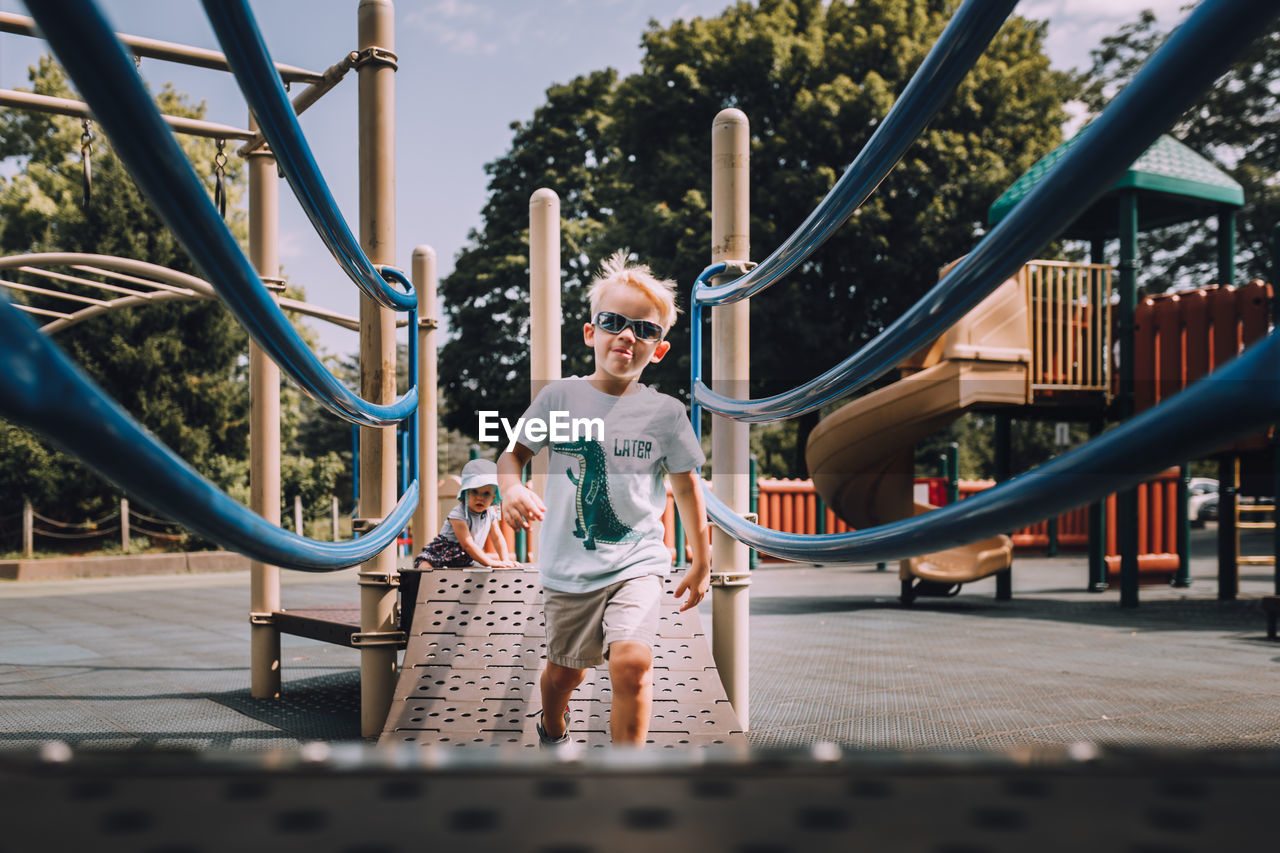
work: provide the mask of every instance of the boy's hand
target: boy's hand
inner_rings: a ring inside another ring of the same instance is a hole
[[[689,594],[687,600],[679,607],[679,612],[683,612],[696,606],[703,600],[710,588],[710,567],[706,565],[700,566],[694,565],[684,576],[674,591],[674,595],[678,600],[686,590]]]
[[[515,530],[528,530],[531,521],[542,521],[545,515],[545,506],[537,494],[531,489],[521,484],[509,487],[503,495],[502,510],[503,519]]]

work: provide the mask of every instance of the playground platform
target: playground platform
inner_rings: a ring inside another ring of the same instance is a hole
[[[1088,846],[1095,850],[1222,850],[1262,841],[1280,785],[1280,643],[1268,640],[1259,597],[1274,591],[1271,567],[1242,567],[1239,599],[1218,602],[1213,527],[1193,533],[1192,587],[1143,586],[1138,609],[1120,609],[1118,591],[1086,593],[1083,557],[1016,559],[1011,601],[995,601],[993,578],[965,586],[960,596],[899,606],[897,573],[864,566],[765,565],[752,575],[750,752],[653,748],[641,753],[588,750],[576,758],[531,751],[408,746],[379,751],[359,745],[358,652],[285,635],[282,698],[254,700],[248,690],[247,576],[231,573],[0,584],[0,796],[9,829],[0,831],[0,849],[21,849],[27,835],[108,850],[411,850],[430,839],[443,849],[841,851],[857,840],[881,842],[877,849],[993,851]],[[356,578],[345,573],[287,577],[286,607],[341,605],[352,600]],[[1244,553],[1264,553],[1270,536],[1244,532]]]

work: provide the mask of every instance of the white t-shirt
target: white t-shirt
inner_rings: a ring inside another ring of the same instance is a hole
[[[574,593],[590,592],[633,577],[669,572],[671,559],[663,540],[662,515],[666,505],[665,472],[682,473],[700,468],[706,460],[682,402],[642,384],[633,393],[619,397],[597,390],[585,378],[575,377],[549,383],[537,396],[524,415],[525,426],[516,439],[535,453],[549,446],[548,481],[544,498],[548,512],[539,534],[537,559],[542,585],[555,591]],[[531,438],[527,430],[532,419],[553,425],[553,412],[561,425],[559,431]],[[575,441],[568,423],[600,418],[604,429],[580,427]]]
[[[442,526],[439,535],[455,543],[459,541],[450,519],[462,520],[467,526],[475,543],[483,552],[492,525],[496,523],[500,517],[500,511],[496,505],[491,505],[480,513],[473,512],[465,505],[463,501],[459,501],[451,510]]]

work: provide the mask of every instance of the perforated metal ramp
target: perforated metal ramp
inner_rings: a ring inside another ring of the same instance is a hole
[[[540,586],[536,570],[436,570],[421,576],[404,662],[388,719],[379,743],[537,749],[535,724],[542,705],[537,682],[546,650]],[[647,743],[650,748],[676,748],[692,746],[745,746],[745,737],[722,686],[696,609],[679,613],[673,596],[667,596],[654,649],[654,709]],[[573,741],[587,747],[603,747],[610,743],[608,716],[610,693],[607,666],[590,670],[570,704]],[[679,583],[676,575],[664,579],[667,593]]]

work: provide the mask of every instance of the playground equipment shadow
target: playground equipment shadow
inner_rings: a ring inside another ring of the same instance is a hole
[[[921,599],[909,608],[897,604],[897,573],[866,566],[765,565],[752,576],[750,745],[757,747],[795,747],[830,741],[851,750],[991,750],[1088,742],[1111,747],[1272,748],[1280,745],[1280,681],[1266,676],[1280,665],[1280,643],[1267,641],[1258,597],[1273,590],[1271,568],[1242,568],[1239,600],[1218,602],[1211,527],[1195,533],[1191,587],[1143,586],[1138,609],[1121,609],[1116,591],[1086,593],[1084,557],[1020,558],[1014,564],[1012,601],[996,601],[994,579],[966,585],[956,598]],[[0,748],[34,748],[54,739],[79,750],[251,750],[320,741],[359,740],[358,652],[287,635],[282,638],[283,689],[280,699],[252,699],[248,690],[247,578],[241,573],[0,584],[0,676]],[[356,595],[353,571],[327,575],[292,575],[286,579],[285,607],[344,605]],[[703,620],[714,631],[708,605]]]

